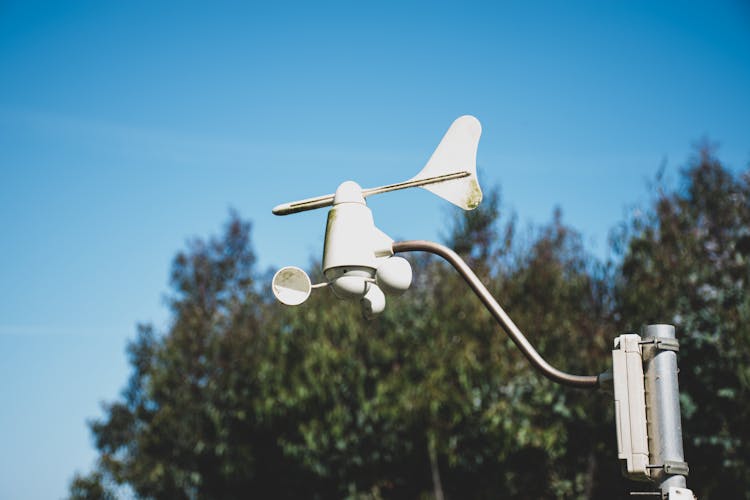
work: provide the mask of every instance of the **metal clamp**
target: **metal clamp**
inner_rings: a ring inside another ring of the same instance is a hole
[[[650,464],[646,466],[649,469],[663,469],[666,474],[673,475],[677,475],[688,476],[689,472],[689,467],[687,462],[673,461],[667,461],[663,464],[659,465],[654,465]]]
[[[666,461],[664,465],[664,469],[665,473],[673,475],[677,475],[688,476],[689,472],[688,462]]]
[[[679,352],[679,341],[673,338],[655,337],[647,337],[639,343],[642,345],[652,345],[658,350]]]

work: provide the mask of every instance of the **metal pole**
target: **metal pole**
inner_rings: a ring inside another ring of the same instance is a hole
[[[433,253],[447,260],[460,274],[516,345],[536,369],[549,379],[559,384],[582,388],[599,388],[599,377],[595,375],[575,375],[564,372],[550,365],[537,351],[498,303],[481,281],[459,255],[449,248],[434,242],[419,240],[396,242],[392,245],[394,253],[413,251],[421,251]]]
[[[649,443],[651,476],[661,490],[663,497],[667,498],[670,488],[686,488],[686,477],[689,470],[684,458],[679,397],[677,358],[678,343],[676,339],[674,326],[663,324],[646,325],[642,330],[642,334],[646,403]]]

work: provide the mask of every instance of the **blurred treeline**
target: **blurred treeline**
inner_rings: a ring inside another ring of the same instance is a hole
[[[627,490],[644,488],[621,479],[617,460],[611,394],[556,386],[535,372],[449,265],[423,254],[409,254],[416,280],[406,295],[390,300],[384,314],[372,323],[361,319],[358,305],[334,299],[329,291],[317,292],[302,307],[283,308],[269,294],[270,275],[256,269],[249,224],[233,214],[220,237],[194,241],[174,258],[171,276],[171,327],[164,333],[143,325],[127,349],[133,372],[120,399],[105,406],[104,417],[90,424],[100,456],[96,470],[73,479],[71,498],[298,498],[498,498],[521,499],[564,498],[596,499],[627,498]],[[723,167],[710,148],[701,148],[682,172],[677,187],[657,180],[649,206],[612,232],[612,261],[603,263],[588,255],[578,233],[564,224],[559,212],[543,227],[520,229],[513,215],[507,217],[495,190],[476,211],[457,214],[444,241],[467,260],[544,357],[564,372],[595,375],[609,368],[613,337],[648,323],[675,323],[681,343],[679,357],[685,451],[691,472],[687,484],[703,499],[750,498],[750,170],[736,176]]]

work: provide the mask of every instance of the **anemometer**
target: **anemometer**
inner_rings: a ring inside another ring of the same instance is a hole
[[[604,388],[614,393],[618,454],[625,477],[651,484],[653,491],[633,493],[640,495],[651,495],[670,500],[692,500],[693,492],[685,487],[688,468],[683,455],[676,357],[679,345],[672,325],[648,325],[638,334],[623,334],[615,339],[612,370],[598,375],[577,375],[566,373],[550,365],[536,350],[466,263],[451,248],[429,241],[396,242],[375,226],[372,213],[365,202],[368,196],[414,187],[421,187],[466,210],[475,209],[483,199],[476,173],[476,155],[482,127],[476,117],[464,115],[453,122],[423,169],[415,176],[405,182],[364,189],[352,181],[342,182],[334,193],[279,205],[272,210],[275,215],[286,215],[329,206],[322,263],[325,282],[314,284],[302,269],[292,266],[282,268],[273,277],[272,290],[276,298],[285,305],[296,306],[306,302],[313,289],[330,288],[337,298],[360,301],[364,319],[373,319],[385,309],[387,296],[395,297],[405,292],[412,283],[412,268],[407,260],[394,254],[415,251],[430,252],[443,258],[455,268],[527,359],[542,375],[559,384],[580,388]]]
[[[340,298],[360,300],[364,317],[370,319],[383,311],[386,303],[385,295],[398,296],[410,287],[412,276],[411,266],[403,257],[394,257],[393,240],[375,226],[371,210],[367,207],[365,199],[373,195],[414,187],[422,187],[466,210],[475,209],[483,198],[476,174],[476,154],[482,126],[475,117],[466,115],[455,120],[423,169],[414,177],[404,182],[373,188],[364,189],[352,181],[342,182],[335,193],[280,205],[272,209],[275,215],[285,215],[332,206],[328,213],[323,256],[323,272],[327,282],[313,285],[305,272],[298,267],[285,267],[277,272],[272,281],[273,294],[285,305],[298,305],[305,302],[314,288],[330,287],[335,295]]]

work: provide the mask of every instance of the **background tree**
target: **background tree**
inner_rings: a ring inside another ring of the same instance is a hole
[[[747,467],[750,454],[750,405],[748,399],[750,382],[750,170],[736,177],[718,161],[711,146],[704,144],[682,173],[680,189],[673,191],[660,187],[651,210],[622,228],[618,244],[622,257],[617,293],[622,329],[636,330],[644,323],[671,323],[676,325],[680,342],[679,358],[683,428],[685,451],[691,470],[690,483],[701,498],[750,498],[750,475]]]
[[[275,440],[275,432],[263,417],[264,367],[268,350],[267,335],[259,328],[265,317],[265,305],[254,288],[254,258],[249,239],[250,226],[233,214],[221,239],[191,241],[187,251],[179,253],[173,261],[171,279],[173,293],[169,301],[174,318],[167,334],[159,337],[150,326],[139,327],[138,336],[127,348],[133,373],[120,401],[106,405],[104,419],[90,424],[99,454],[99,469],[87,478],[75,478],[72,496],[98,498],[102,483],[126,485],[140,498],[246,498],[248,491],[273,488],[288,496],[302,493],[284,475],[300,475],[292,461],[285,460]]]

